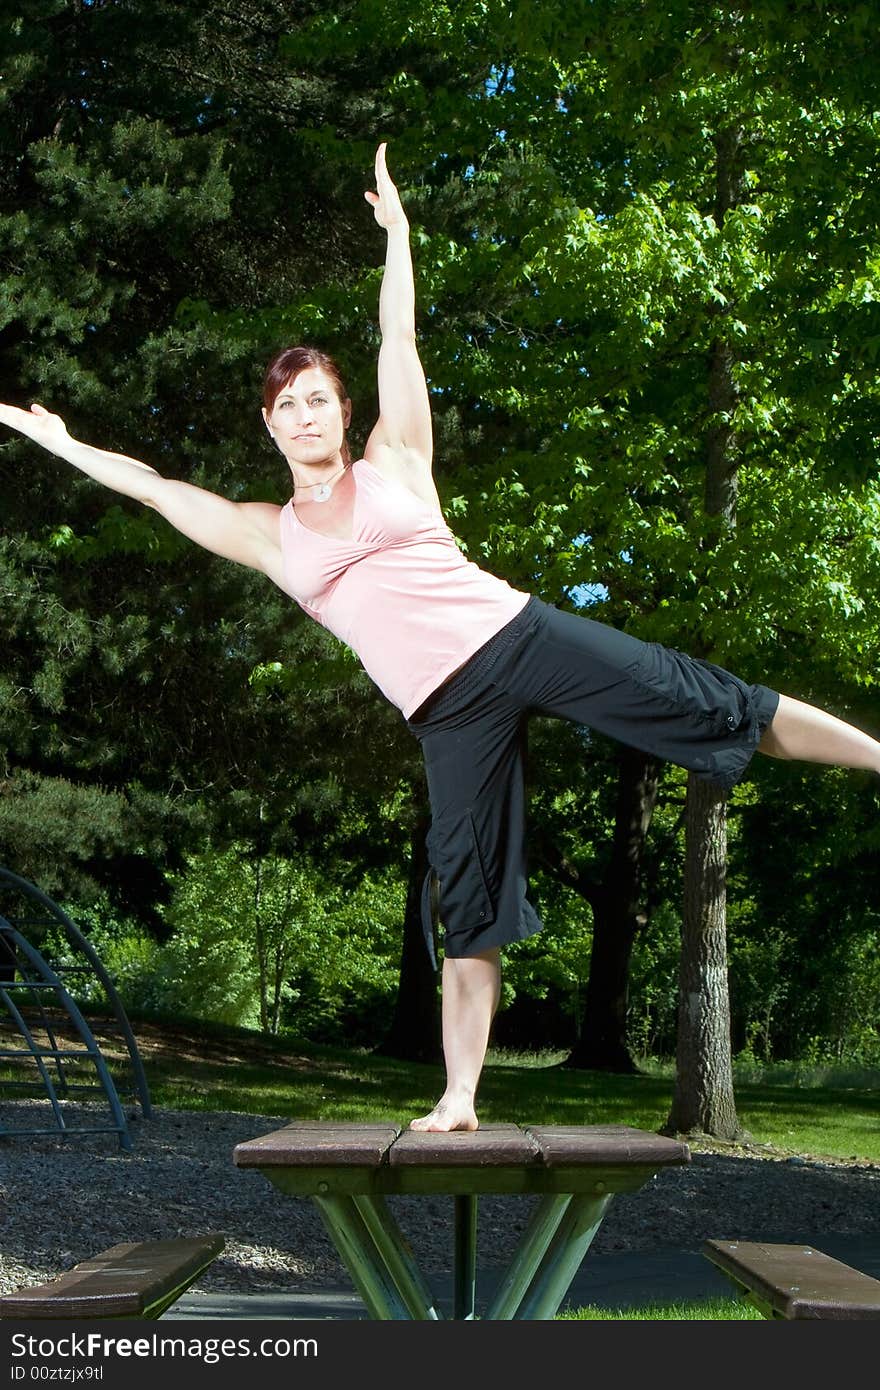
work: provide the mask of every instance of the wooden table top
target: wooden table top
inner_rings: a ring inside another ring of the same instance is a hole
[[[660,1168],[690,1162],[688,1145],[657,1134],[621,1125],[543,1125],[487,1124],[472,1132],[434,1133],[400,1129],[396,1124],[295,1121],[279,1130],[236,1145],[232,1159],[237,1167],[258,1169],[287,1191],[305,1195],[333,1191],[437,1192],[468,1191],[501,1192],[627,1190],[641,1185]]]

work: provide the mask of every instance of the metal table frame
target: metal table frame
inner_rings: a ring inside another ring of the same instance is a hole
[[[277,1132],[237,1145],[233,1157],[238,1168],[257,1168],[284,1194],[311,1198],[371,1318],[383,1320],[440,1320],[443,1315],[385,1198],[390,1195],[445,1194],[453,1197],[454,1234],[453,1319],[475,1318],[478,1195],[483,1194],[540,1194],[540,1199],[484,1316],[496,1320],[549,1320],[556,1314],[616,1192],[637,1190],[663,1166],[687,1163],[691,1157],[685,1144],[624,1126],[486,1126],[473,1133],[429,1134],[380,1125],[296,1122]]]

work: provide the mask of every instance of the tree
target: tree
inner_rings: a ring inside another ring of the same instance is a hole
[[[734,1101],[726,945],[726,896],[727,794],[722,788],[705,786],[693,772],[688,779],[685,831],[685,859],[676,1079],[668,1127],[674,1131],[705,1133],[728,1140],[741,1135]],[[717,300],[708,310],[720,325],[711,345],[708,364],[708,398],[710,421],[706,436],[706,472],[705,511],[710,518],[717,518],[726,531],[735,527],[741,445],[733,422],[739,395],[736,376],[737,350],[724,321],[736,306],[736,291],[728,286],[723,306]],[[725,219],[744,202],[743,130],[738,116],[728,117],[715,134],[715,201],[712,216],[717,228],[723,235]],[[725,66],[734,73],[744,54],[729,49]]]
[[[874,310],[865,306],[865,210],[874,204],[865,79],[869,29],[866,8],[788,6],[705,18],[684,4],[658,14],[634,6],[582,7],[543,5],[530,42],[513,30],[513,77],[506,90],[504,159],[537,191],[535,219],[526,236],[494,232],[492,250],[458,251],[480,274],[494,267],[493,288],[524,285],[505,305],[503,335],[488,325],[458,357],[473,366],[474,394],[505,409],[508,434],[535,440],[529,453],[506,450],[500,476],[480,490],[480,520],[493,508],[490,542],[554,596],[560,579],[605,586],[598,617],[619,615],[632,630],[749,670],[778,686],[785,661],[806,696],[841,687],[874,678],[866,653],[877,648],[876,620],[859,594],[877,586],[864,557],[876,551],[876,480],[850,451],[877,409],[867,358],[850,336],[854,318],[872,338]],[[557,99],[547,111],[539,151],[520,136],[511,89],[538,86],[542,52],[553,43]],[[708,455],[710,494],[741,491],[740,525],[734,532],[713,500],[703,505]],[[577,403],[554,434],[552,415],[561,399]],[[807,339],[813,382],[808,386],[803,359],[806,324],[822,337]],[[567,500],[590,505],[589,535]],[[805,639],[799,664],[786,639],[793,630]],[[846,50],[847,62],[832,74],[828,53]],[[618,177],[608,171],[614,125]],[[583,159],[585,129],[593,137],[592,162]],[[565,126],[573,137],[565,155],[557,137]],[[842,209],[853,207],[854,231],[848,234]],[[487,159],[474,178],[493,177]]]
[[[163,954],[165,1006],[181,1014],[239,1026],[256,1026],[277,1033],[290,961],[299,938],[305,933],[315,936],[315,919],[321,913],[308,876],[288,862],[275,858],[249,858],[246,847],[238,846],[219,852],[210,852],[188,858],[184,871],[171,877],[172,895],[165,914],[172,934]]]
[[[316,161],[310,135],[333,124],[350,99],[344,83],[298,72],[278,51],[290,8],[271,1],[239,7],[155,5],[147,25],[135,4],[29,0],[2,30],[7,63],[0,107],[0,256],[2,260],[2,375],[17,400],[43,396],[66,416],[73,432],[235,497],[284,497],[284,471],[257,427],[260,364],[288,327],[282,306],[322,278],[330,282],[346,330],[345,276],[355,256],[361,270],[361,170],[351,160],[340,174]],[[281,836],[325,835],[337,812],[333,750],[389,719],[353,662],[328,660],[330,646],[261,578],[192,548],[156,517],[102,491],[14,439],[5,439],[3,570],[5,650],[0,745],[7,833],[0,854],[44,882],[39,809],[71,787],[87,790],[96,834],[76,841],[59,819],[52,842],[54,882],[82,893],[96,878],[158,929],[165,861],[172,867],[210,830],[233,838],[255,833],[261,804],[271,803]],[[289,696],[249,678],[273,663],[299,662],[307,676]],[[278,757],[289,744],[292,716],[311,784]],[[298,228],[296,255],[290,255],[289,226]],[[375,776],[363,808],[376,804]]]
[[[617,803],[609,860],[604,878],[593,893],[593,940],[589,978],[584,1000],[582,1032],[568,1060],[568,1065],[619,1072],[636,1070],[627,1042],[629,961],[636,934],[646,926],[644,868],[647,835],[658,791],[658,760],[626,747],[619,754],[621,766],[617,782]]]

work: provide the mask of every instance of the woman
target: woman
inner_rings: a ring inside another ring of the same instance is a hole
[[[500,950],[541,927],[526,897],[523,761],[526,718],[531,710],[582,723],[689,769],[724,787],[742,778],[755,747],[767,755],[880,771],[880,742],[825,712],[588,619],[553,609],[464,560],[444,522],[431,472],[432,430],[427,389],[416,346],[408,221],[386,167],[384,144],[375,157],[376,190],[364,193],[388,239],[380,298],[379,417],[360,459],[352,462],[345,439],[352,408],[332,360],[307,348],[286,349],[274,358],[266,372],[262,419],[292,472],[293,498],[284,506],[233,502],[187,483],[167,479],[139,460],[93,448],[70,438],[61,419],[35,404],[27,411],[2,405],[0,419],[96,480],[159,511],[178,530],[211,551],[261,571],[357,652],[368,673],[403,713],[424,751],[432,813],[428,854],[439,884],[439,912],[443,923],[442,1020],[447,1086],[437,1105],[411,1128],[442,1131],[477,1128],[475,1098],[500,987]]]

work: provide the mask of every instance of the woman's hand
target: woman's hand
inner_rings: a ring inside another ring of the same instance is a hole
[[[379,418],[368,439],[363,456],[376,467],[398,478],[409,476],[412,489],[439,509],[439,503],[430,475],[433,444],[429,395],[416,341],[414,277],[408,231],[409,225],[396,188],[387,171],[384,143],[378,147],[375,166],[377,191],[364,193],[379,224],[388,231],[385,264],[379,299],[379,322],[381,337],[378,365]]]
[[[387,171],[386,158],[386,144],[382,143],[378,148],[375,163],[376,191],[365,191],[365,198],[372,205],[377,223],[386,229],[396,226],[408,227],[408,222],[396,187]]]
[[[34,403],[28,411],[12,406],[0,404],[0,422],[26,436],[36,443],[53,452],[59,452],[70,440],[65,424],[59,415],[50,413],[42,405]]]
[[[266,503],[238,503],[188,483],[163,477],[152,466],[132,457],[95,448],[70,437],[61,417],[34,403],[28,411],[0,403],[0,423],[14,429],[60,457],[97,482],[156,511],[185,536],[214,553],[267,574],[283,589],[279,533],[279,507]]]

